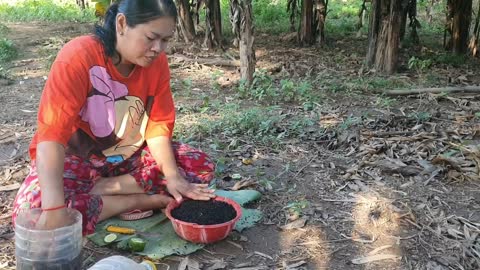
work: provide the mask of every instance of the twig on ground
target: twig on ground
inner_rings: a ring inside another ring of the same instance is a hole
[[[480,92],[480,87],[478,86],[468,86],[464,87],[456,87],[434,88],[424,88],[414,89],[400,90],[402,89],[392,90],[382,91],[383,94],[390,95],[411,95],[427,93],[443,93],[448,92],[446,93],[467,92]]]

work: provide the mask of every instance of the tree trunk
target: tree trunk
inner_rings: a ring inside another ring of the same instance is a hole
[[[295,25],[295,20],[297,15],[298,9],[298,5],[297,7],[298,1],[299,0],[288,0],[287,5],[287,13],[291,14],[290,15],[289,20],[290,18],[290,31],[293,32],[294,32],[296,28]]]
[[[325,40],[325,24],[327,13],[328,0],[327,1],[323,0],[316,0],[315,7],[315,33],[317,36],[316,40],[317,42],[320,46],[324,44]]]
[[[407,23],[407,17],[409,20],[409,22],[408,27],[409,25],[411,31],[410,34],[411,39],[414,44],[419,44],[419,38],[418,34],[417,29],[420,25],[420,24],[416,17],[417,17],[417,0],[409,0],[407,4],[404,8],[404,12],[402,15],[401,28],[400,32],[401,38],[402,41],[404,38],[406,33]]]
[[[230,20],[232,27],[232,32],[234,36],[234,38],[233,43],[234,47],[239,47],[240,39],[241,35],[240,32],[242,17],[242,10],[239,1],[242,1],[240,0],[230,0]]]
[[[309,45],[313,44],[314,39],[313,24],[313,0],[302,0],[302,8],[301,23],[299,28],[298,37],[300,44],[305,45]]]
[[[194,24],[194,26],[197,26],[200,24],[200,10],[202,6],[203,3],[204,5],[206,0],[191,0],[193,9],[192,12],[192,16]],[[196,27],[194,28],[197,29]]]
[[[426,8],[426,13],[427,21],[430,25],[433,21],[433,17],[432,13],[433,7],[435,4],[436,0],[430,0],[428,4],[427,4],[425,8]]]
[[[458,54],[466,54],[468,47],[468,41],[472,10],[472,0],[448,0],[448,5],[451,6],[453,12],[451,19],[451,49],[453,53]]]
[[[479,0],[478,7],[477,15],[476,17],[474,29],[472,36],[472,37],[469,44],[469,48],[472,53],[473,56],[477,56],[478,52],[478,41],[480,29],[480,2]]]
[[[446,50],[449,51],[452,49],[452,40],[450,37],[447,41],[448,36],[452,37],[452,31],[454,11],[453,2],[455,0],[447,0],[446,15],[443,45]]]
[[[241,0],[241,12],[240,35],[240,46],[239,46],[241,66],[241,79],[247,82],[250,86],[253,82],[253,77],[255,70],[255,64],[254,37],[253,10],[252,12],[252,0]]]
[[[206,24],[205,41],[204,43],[207,48],[212,49],[216,47],[224,48],[222,42],[223,38],[222,33],[221,19],[220,0],[206,0]]]
[[[176,0],[176,3],[178,11],[179,16],[177,24],[178,31],[181,35],[186,43],[189,43],[195,39],[196,33],[194,23],[192,17],[191,6],[190,8],[189,0]]]
[[[421,27],[420,23],[417,19],[417,0],[410,0],[408,7],[407,6],[408,11],[408,15],[410,23],[411,33],[410,31],[410,36],[414,44],[419,44],[420,40],[418,35],[417,28]]]
[[[85,9],[86,7],[85,0],[76,0],[77,5],[82,9]]]
[[[372,14],[370,19],[369,36],[369,41],[366,61],[368,66],[374,68],[379,72],[385,72],[391,74],[395,72],[397,67],[400,38],[401,19],[402,13],[402,8],[407,0],[372,0]]]
[[[408,12],[407,8],[406,8],[402,10],[401,18],[401,22],[400,25],[401,25],[400,32],[400,40],[404,40],[405,35],[407,26],[407,20]]]
[[[360,10],[358,13],[357,33],[357,37],[360,37],[362,34],[361,29],[362,31],[364,17],[367,10],[367,6],[366,4],[367,0],[363,0],[362,5],[360,8]]]
[[[366,61],[367,66],[371,67],[374,65],[375,61],[376,47],[377,49],[378,32],[379,34],[381,23],[380,25],[381,19],[381,0],[373,0],[371,6],[371,11],[369,24],[368,39],[368,43]]]

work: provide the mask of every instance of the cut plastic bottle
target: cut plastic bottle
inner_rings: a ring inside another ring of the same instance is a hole
[[[156,266],[150,261],[143,261],[142,263],[138,263],[131,259],[123,256],[117,255],[105,258],[99,261],[87,270],[157,270]]]

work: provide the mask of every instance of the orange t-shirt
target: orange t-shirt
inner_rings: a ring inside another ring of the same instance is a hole
[[[136,66],[128,77],[121,75],[115,67],[110,57],[105,56],[104,50],[100,41],[93,36],[84,36],[73,39],[62,48],[53,64],[40,101],[38,116],[38,128],[30,146],[30,157],[35,160],[37,143],[45,141],[53,141],[63,144],[66,148],[66,153],[86,158],[94,156],[107,158],[116,162],[127,159],[141,147],[147,139],[159,136],[172,136],[175,119],[175,112],[173,100],[170,88],[170,73],[166,56],[163,52],[149,67]]]

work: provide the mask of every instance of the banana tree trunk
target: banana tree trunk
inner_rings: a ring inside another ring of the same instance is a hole
[[[317,44],[321,46],[325,43],[325,24],[327,13],[328,4],[328,0],[327,1],[323,0],[316,0],[315,7],[315,28],[316,40]]]
[[[206,0],[206,18],[205,16],[206,22],[205,41],[204,45],[210,49],[216,48],[214,47],[219,47],[223,49],[223,42],[221,18],[220,1],[218,0]]]
[[[397,66],[400,41],[400,34],[402,15],[402,8],[407,0],[372,0],[372,13],[370,17],[369,38],[367,55],[366,60],[368,66],[375,69],[378,72],[384,72],[390,74],[395,73]]]
[[[179,16],[177,24],[178,31],[186,43],[189,43],[195,39],[196,33],[194,24],[190,5],[189,0],[176,0],[177,9],[178,9]]]
[[[451,45],[451,51],[456,54],[466,54],[468,47],[468,43],[469,33],[472,11],[472,0],[448,0],[448,9],[451,17],[446,20],[451,23],[449,24],[451,35],[449,45]]]
[[[255,64],[254,35],[253,13],[252,8],[252,0],[241,0],[241,13],[240,36],[240,51],[241,73],[241,79],[245,80],[249,86],[253,83],[253,77],[255,70]]]
[[[313,0],[303,0],[302,3],[302,10],[301,23],[299,28],[298,37],[300,44],[304,45],[308,45],[312,44],[314,40],[313,23]]]

